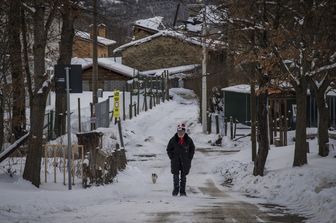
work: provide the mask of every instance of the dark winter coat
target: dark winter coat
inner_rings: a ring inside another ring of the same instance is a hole
[[[171,161],[171,173],[174,174],[179,174],[180,169],[186,176],[188,174],[191,166],[191,162],[193,158],[195,150],[195,147],[193,142],[191,138],[186,134],[184,136],[184,142],[181,146],[178,142],[179,138],[177,134],[177,132],[170,140],[167,147],[167,153]]]

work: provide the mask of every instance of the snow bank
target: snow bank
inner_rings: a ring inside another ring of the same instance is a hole
[[[311,152],[308,156],[308,165],[293,168],[294,145],[283,147],[271,147],[266,164],[265,176],[252,176],[253,164],[251,161],[250,148],[248,147],[236,154],[226,158],[220,167],[213,170],[224,178],[224,182],[229,185],[232,184],[232,189],[241,193],[253,196],[264,198],[270,202],[284,205],[297,212],[310,217],[309,222],[334,222],[336,218],[336,159],[331,155],[335,152],[332,149],[330,157],[325,158],[319,157],[316,145],[317,141],[313,139],[310,143]]]

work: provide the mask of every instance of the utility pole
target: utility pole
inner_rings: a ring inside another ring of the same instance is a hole
[[[201,117],[202,121],[202,127],[203,133],[207,133],[207,89],[206,74],[207,76],[206,69],[207,58],[206,41],[206,36],[207,32],[206,23],[206,6],[207,5],[203,4],[204,8],[203,13],[203,17],[202,36],[202,53],[203,57],[202,62],[202,104],[201,102],[202,108],[202,113]]]
[[[71,182],[71,156],[72,152],[71,141],[71,126],[70,107],[70,88],[69,73],[71,68],[69,67],[65,67],[66,73],[66,83],[67,101],[67,136],[68,136],[67,140],[68,142],[67,153],[68,163],[67,161],[68,179],[68,189],[70,190],[72,189]]]
[[[92,41],[93,45],[92,47],[93,53],[92,51],[93,60],[93,64],[92,83],[92,100],[94,106],[97,102],[98,104],[97,90],[97,86],[98,68],[97,47],[97,0],[93,0],[93,20]]]
[[[97,0],[93,0],[93,16],[92,35],[92,58],[93,64],[92,83],[92,117],[94,121],[96,116],[95,106],[98,102],[97,91],[97,87],[98,67],[97,48]],[[95,128],[95,124],[92,124],[93,128],[94,130]]]

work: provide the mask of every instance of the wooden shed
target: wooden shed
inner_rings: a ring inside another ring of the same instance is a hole
[[[224,113],[227,118],[231,116],[236,119],[241,123],[245,124],[249,124],[251,119],[250,116],[250,85],[237,85],[228,87],[222,89],[222,96],[224,104]],[[271,119],[276,119],[282,115],[288,118],[288,125],[291,129],[295,129],[296,121],[296,104],[295,91],[287,89],[286,91],[278,89],[270,89],[269,94],[268,103],[270,106],[269,114],[272,116]],[[317,127],[318,113],[317,111],[316,100],[314,96],[308,92],[307,99],[307,125],[310,127]],[[336,128],[336,93],[330,92],[327,96],[327,101],[329,109],[329,121],[331,127]]]

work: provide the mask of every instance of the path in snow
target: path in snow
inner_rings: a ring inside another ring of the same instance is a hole
[[[176,103],[176,106],[163,105],[157,112],[162,113],[158,115],[155,110],[135,119],[132,124],[138,128],[135,137],[128,142],[131,145],[138,144],[138,148],[128,148],[128,157],[133,160],[128,165],[140,167],[149,179],[152,172],[159,174],[158,184],[152,185],[153,191],[151,193],[157,194],[160,198],[160,204],[154,211],[142,210],[145,214],[146,222],[298,222],[303,222],[304,218],[294,215],[284,213],[285,209],[281,207],[273,205],[257,205],[238,200],[230,196],[229,190],[220,185],[216,185],[207,167],[206,163],[211,162],[212,157],[224,156],[226,153],[218,152],[214,152],[210,149],[204,149],[196,150],[195,157],[193,161],[191,173],[187,176],[187,198],[181,197],[176,197],[166,198],[171,195],[172,185],[172,176],[170,173],[170,164],[165,151],[168,140],[175,132],[176,124],[182,121],[192,126],[194,125],[197,119],[197,110],[196,105],[185,105],[174,102],[169,103]],[[131,150],[140,148],[137,153]],[[194,140],[197,147],[197,135]],[[190,133],[193,138],[193,128]],[[144,158],[147,154],[150,158]],[[147,199],[145,193],[143,199]],[[260,206],[264,206],[262,211]]]
[[[92,187],[84,190],[78,186],[69,191],[63,186],[50,183],[42,185],[42,189],[36,189],[30,183],[18,178],[7,182],[6,178],[0,178],[1,183],[0,192],[0,222],[47,222],[96,223],[111,222],[125,223],[134,222],[261,222],[302,222],[303,218],[298,216],[285,214],[283,208],[268,205],[266,207],[259,202],[238,196],[231,192],[229,188],[221,186],[221,177],[213,173],[213,168],[221,162],[221,158],[227,154],[207,148],[207,137],[201,134],[201,126],[197,124],[198,114],[196,104],[185,105],[172,101],[160,105],[151,110],[123,123],[123,129],[125,136],[126,154],[129,161],[126,169],[118,175],[114,183],[100,187]],[[166,153],[166,145],[175,132],[177,122],[186,122],[196,146],[204,149],[196,150],[191,171],[187,178],[187,191],[188,197],[172,197],[171,194],[173,185],[170,170],[170,162]],[[151,173],[158,173],[158,182],[154,185],[151,180]]]

